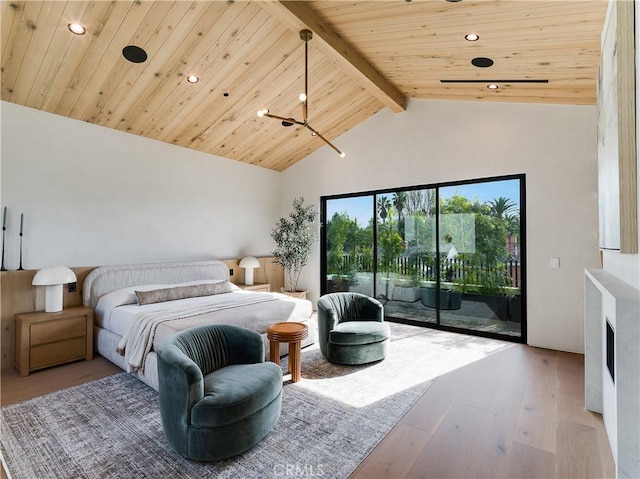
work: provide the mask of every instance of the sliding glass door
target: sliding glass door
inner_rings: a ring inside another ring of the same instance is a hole
[[[522,333],[522,306],[520,233],[520,181],[516,179],[443,187],[439,189],[440,247],[441,279],[440,290],[445,299],[440,308],[440,323],[445,326],[489,332],[520,337]]]
[[[324,292],[334,292],[353,291],[362,293],[373,297],[375,293],[374,286],[374,250],[373,233],[374,197],[369,195],[343,198],[337,198],[323,203],[322,211],[324,228],[322,238],[324,254]]]
[[[378,287],[377,298],[385,302],[386,316],[415,321],[437,323],[436,309],[425,308],[422,303],[422,290],[427,285],[436,285],[437,277],[436,244],[436,189],[416,189],[376,195],[377,215],[377,244],[378,258],[376,274]]]
[[[385,316],[391,320],[495,337],[506,337],[518,341],[526,341],[524,273],[524,175],[489,179],[322,198],[322,261],[323,293],[342,291],[356,291],[379,299],[385,305]]]

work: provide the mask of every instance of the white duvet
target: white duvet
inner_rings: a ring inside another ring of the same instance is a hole
[[[233,324],[251,329],[263,334],[270,324],[283,321],[306,321],[312,314],[312,305],[310,301],[302,300],[277,293],[259,293],[244,291],[232,284],[232,291],[227,293],[170,301],[140,306],[137,302],[135,291],[144,291],[193,284],[209,283],[217,281],[197,281],[186,283],[167,285],[148,285],[125,288],[108,293],[99,299],[95,309],[96,324],[100,327],[111,331],[122,337],[118,345],[119,352],[124,355],[129,371],[143,371],[146,355],[152,350],[167,336],[181,330],[206,324]]]

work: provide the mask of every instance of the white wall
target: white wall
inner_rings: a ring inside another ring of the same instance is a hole
[[[348,154],[341,160],[326,146],[282,174],[2,102],[1,204],[9,208],[6,265],[13,270],[17,265],[19,214],[25,212],[24,268],[38,268],[56,263],[75,266],[269,254],[274,246],[269,233],[278,216],[288,213],[293,198],[300,195],[317,204],[321,195],[344,193],[519,173],[527,174],[529,344],[571,351],[583,351],[583,269],[600,266],[597,246],[596,107],[536,105],[471,102],[411,101],[407,112],[398,115],[384,110],[334,142]],[[317,299],[320,289],[319,256],[317,246],[299,285],[311,289],[311,300]],[[561,268],[553,271],[548,264],[551,256],[560,256]]]
[[[268,255],[275,245],[268,233],[280,214],[280,174],[268,170],[12,104],[2,101],[1,206],[8,206],[5,263],[9,270],[18,267],[19,215],[24,212],[24,247],[23,266],[27,269],[59,264],[77,266],[213,258],[231,258],[246,255]]]
[[[295,196],[304,196],[308,202],[319,203],[319,196],[521,173],[526,173],[528,286],[528,341],[531,345],[577,352],[583,352],[583,326],[584,268],[600,267],[598,248],[596,110],[593,106],[532,105],[501,103],[434,101],[410,101],[407,112],[398,114],[385,110],[336,140],[335,144],[347,153],[346,159],[340,159],[326,146],[284,172],[283,206],[287,207]],[[317,298],[320,288],[319,256],[317,247],[310,263],[303,272],[300,285],[311,289],[312,297]],[[551,256],[560,257],[560,269],[550,269]]]
[[[610,272],[637,289],[640,289],[640,255],[623,254],[613,251],[603,251],[603,258],[604,269]],[[636,81],[636,132],[637,144],[640,145],[640,81]],[[640,78],[640,35],[636,35],[636,79]],[[638,184],[640,188],[640,147],[637,148],[638,174]],[[636,2],[635,14],[637,26],[640,21],[640,5]],[[640,223],[640,191],[637,198],[638,204],[639,225]],[[640,227],[638,234],[638,243],[640,247]],[[609,7],[610,9],[612,4],[610,1]]]

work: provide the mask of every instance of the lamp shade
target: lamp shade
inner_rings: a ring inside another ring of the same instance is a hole
[[[245,276],[244,285],[253,285],[253,269],[260,267],[260,263],[258,259],[254,257],[245,257],[239,262],[239,266],[245,270]]]
[[[54,267],[49,267],[39,270],[34,277],[32,283],[34,285],[46,285],[65,284],[77,281],[76,275],[74,273],[70,268],[62,266],[52,266]]]
[[[63,310],[63,289],[61,285],[77,281],[76,276],[72,270],[67,267],[61,266],[54,266],[52,267],[44,268],[38,271],[32,280],[32,284],[38,286],[45,286],[45,312],[54,312]]]

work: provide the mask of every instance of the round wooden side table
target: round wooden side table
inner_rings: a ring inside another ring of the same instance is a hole
[[[272,324],[268,327],[267,336],[270,342],[270,360],[276,364],[280,364],[279,343],[284,342],[289,343],[289,354],[288,358],[289,371],[292,376],[292,382],[296,382],[300,380],[301,376],[301,341],[307,338],[308,334],[308,328],[305,324],[297,322],[284,322]]]

